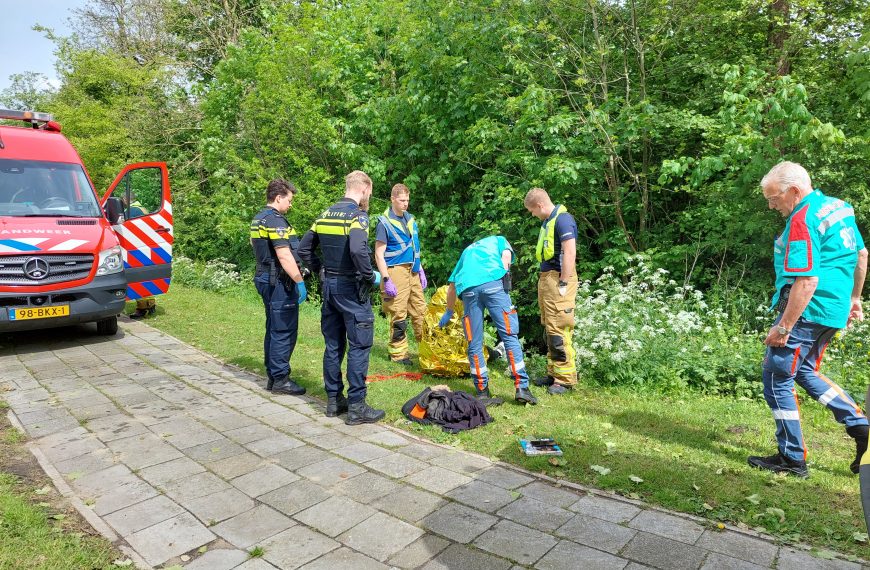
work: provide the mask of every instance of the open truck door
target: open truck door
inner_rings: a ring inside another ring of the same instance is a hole
[[[104,210],[112,197],[116,207],[120,201],[121,214],[117,221],[110,220],[119,239],[128,286],[126,294],[128,301],[166,293],[170,287],[173,237],[173,222],[168,168],[165,163],[138,163],[126,166],[118,175],[101,200]]]

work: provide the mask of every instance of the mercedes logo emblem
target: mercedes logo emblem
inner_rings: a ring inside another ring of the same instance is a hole
[[[32,280],[41,280],[48,276],[49,272],[49,266],[48,262],[41,258],[33,257],[24,262],[24,273]]]

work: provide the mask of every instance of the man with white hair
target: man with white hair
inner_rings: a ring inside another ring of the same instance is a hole
[[[764,396],[773,413],[779,453],[768,457],[752,456],[747,459],[751,466],[807,478],[806,449],[802,436],[795,380],[811,396],[829,408],[837,421],[845,425],[847,433],[855,440],[857,456],[849,468],[856,474],[868,441],[868,421],[861,409],[845,391],[819,371],[826,346],[836,333],[854,319],[862,320],[861,294],[867,269],[867,250],[855,222],[854,211],[848,203],[814,190],[808,173],[801,165],[790,162],[780,162],[761,180],[761,189],[770,209],[776,209],[786,220],[784,231],[774,241],[774,265],[776,273],[776,289],[772,304],[778,315],[764,342],[767,347],[763,363]]]

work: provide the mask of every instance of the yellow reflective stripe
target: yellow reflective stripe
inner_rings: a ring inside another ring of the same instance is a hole
[[[350,225],[349,229],[351,230],[358,229],[366,232],[367,236],[368,234],[368,225],[364,228],[357,218],[355,218],[350,222]]]
[[[281,239],[285,239],[297,235],[295,231],[290,227],[288,227],[288,231],[283,237],[278,234],[277,228],[272,228],[262,225],[255,226],[251,225],[249,234],[251,238],[260,239],[270,239],[274,240]]]
[[[332,235],[347,235],[349,229],[349,225],[348,221],[342,220],[328,220],[318,219],[312,227],[312,230],[319,234]]]
[[[571,327],[565,327],[563,335],[563,341],[565,345],[566,359],[569,364],[566,366],[553,366],[553,371],[558,374],[572,374],[576,372],[576,362],[575,351],[573,347],[571,333]]]
[[[336,235],[345,236],[347,231],[342,227],[328,226],[318,225],[315,230],[316,233],[324,235]]]

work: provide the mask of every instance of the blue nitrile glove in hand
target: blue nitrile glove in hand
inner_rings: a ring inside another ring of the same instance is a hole
[[[377,271],[373,271],[373,285],[375,286],[379,286],[381,282],[382,277],[381,274]]]
[[[448,323],[452,317],[455,311],[447,309],[442,316],[438,324],[439,328],[444,328]]]
[[[384,281],[384,290],[385,294],[389,297],[395,297],[398,293],[397,288],[392,280],[387,277]]]
[[[421,267],[419,271],[419,275],[422,289],[426,289],[428,285],[428,282],[424,271],[422,267]]]
[[[296,283],[296,285],[298,296],[298,304],[305,302],[307,298],[307,289],[304,280],[300,282]]]

